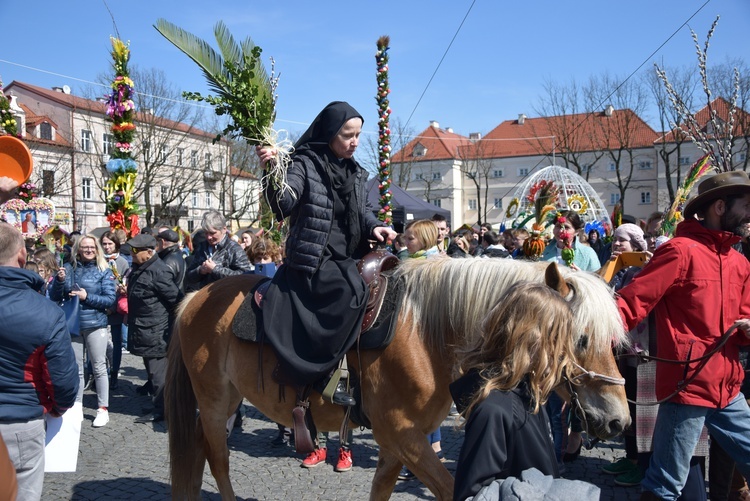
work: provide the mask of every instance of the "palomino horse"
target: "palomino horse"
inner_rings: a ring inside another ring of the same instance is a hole
[[[406,290],[393,341],[387,348],[348,354],[349,369],[359,372],[362,393],[361,404],[371,423],[373,436],[379,445],[379,457],[371,490],[371,499],[389,499],[403,463],[441,500],[452,500],[454,480],[429,446],[425,435],[437,428],[447,415],[452,401],[448,390],[457,349],[480,330],[482,319],[510,285],[521,280],[545,281],[568,298],[575,315],[577,343],[576,354],[580,372],[566,388],[574,389],[589,433],[608,439],[620,433],[630,422],[626,398],[611,348],[625,342],[625,333],[610,290],[600,278],[590,274],[559,269],[554,265],[499,259],[427,259],[404,263],[397,272],[406,279]],[[219,280],[185,299],[180,307],[169,355],[169,368],[165,397],[170,449],[172,493],[175,499],[199,499],[205,461],[209,465],[223,500],[235,499],[229,476],[229,460],[225,424],[244,396],[271,420],[290,426],[294,390],[287,388],[287,401],[281,401],[271,374],[277,362],[273,350],[264,345],[262,375],[268,390],[264,392],[258,380],[259,345],[237,339],[231,331],[232,318],[246,295],[260,278],[253,274]],[[339,430],[343,415],[342,408],[326,403],[314,393],[310,407],[318,430]],[[571,397],[566,390],[560,390],[563,397]]]

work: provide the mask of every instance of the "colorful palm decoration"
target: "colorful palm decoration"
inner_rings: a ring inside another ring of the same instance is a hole
[[[18,136],[17,123],[13,115],[10,110],[10,104],[3,91],[3,86],[2,79],[0,79],[0,131],[5,131],[6,134],[13,136]]]
[[[112,121],[111,129],[114,141],[110,153],[110,159],[105,166],[110,175],[106,188],[107,198],[105,214],[112,229],[124,229],[130,238],[139,233],[138,218],[138,207],[133,198],[137,168],[133,155],[133,142],[136,127],[134,122],[135,106],[133,101],[134,83],[129,76],[128,65],[130,54],[129,43],[124,43],[119,39],[111,37],[113,65],[115,76],[111,85],[112,90],[108,100],[106,114]]]
[[[675,198],[669,210],[663,219],[661,228],[664,236],[673,237],[677,224],[683,220],[682,212],[685,203],[692,189],[698,181],[705,175],[715,170],[711,162],[712,157],[710,154],[706,154],[695,162],[686,176],[682,184],[675,195]]]

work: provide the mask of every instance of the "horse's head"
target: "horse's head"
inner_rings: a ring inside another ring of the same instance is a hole
[[[569,303],[573,311],[575,320],[575,352],[577,365],[568,374],[564,383],[557,388],[557,392],[571,403],[588,431],[603,439],[611,438],[621,433],[631,422],[624,387],[624,381],[619,373],[612,349],[628,342],[611,289],[597,276],[583,272],[562,271],[553,263],[546,268],[545,283],[560,293]]]

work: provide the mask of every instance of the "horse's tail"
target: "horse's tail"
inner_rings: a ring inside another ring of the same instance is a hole
[[[196,485],[195,472],[195,456],[201,453],[202,444],[197,443],[196,397],[182,355],[180,337],[181,316],[187,303],[191,297],[187,297],[180,307],[168,351],[168,361],[167,378],[164,391],[164,399],[165,415],[168,426],[172,499],[191,499],[191,490]]]

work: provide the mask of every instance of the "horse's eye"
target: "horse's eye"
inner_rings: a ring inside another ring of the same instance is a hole
[[[576,345],[576,349],[579,351],[583,351],[587,349],[589,341],[589,339],[587,335],[583,335],[577,340]]]

